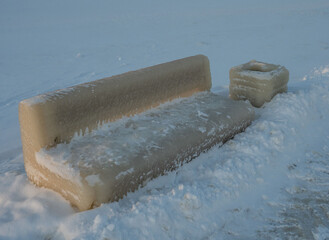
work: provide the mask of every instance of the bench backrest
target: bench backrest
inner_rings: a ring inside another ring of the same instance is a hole
[[[118,75],[36,96],[22,101],[19,105],[19,116],[24,157],[25,162],[35,158],[34,154],[42,148],[48,148],[63,142],[69,142],[76,132],[82,134],[96,128],[101,124],[118,119],[124,116],[129,116],[146,110],[167,101],[180,97],[187,97],[196,92],[210,90],[211,86],[211,78],[208,58],[202,55],[198,55]]]

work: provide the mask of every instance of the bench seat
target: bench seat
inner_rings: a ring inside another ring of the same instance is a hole
[[[75,196],[83,206],[78,206],[83,209],[88,208],[92,205],[97,206],[104,202],[119,200],[128,192],[136,189],[151,179],[175,168],[184,162],[189,161],[215,144],[223,143],[248,126],[253,118],[254,114],[252,107],[244,102],[235,102],[221,96],[208,92],[203,92],[189,98],[176,100],[132,117],[119,120],[110,124],[105,125],[82,136],[77,135],[68,143],[59,144],[53,148],[40,150],[36,155],[37,162],[41,168],[45,168],[71,183],[70,185],[62,186],[63,194],[74,195],[70,187],[81,188],[81,194]],[[50,181],[54,184],[58,184],[50,179],[42,179]],[[43,178],[42,174],[36,177]]]

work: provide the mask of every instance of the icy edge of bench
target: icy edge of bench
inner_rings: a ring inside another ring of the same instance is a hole
[[[70,185],[63,185],[61,194],[70,198],[71,203],[81,210],[85,210],[103,203],[120,199],[128,192],[133,191],[144,184],[149,180],[163,174],[196,157],[202,152],[219,143],[223,143],[245,129],[254,118],[253,108],[247,103],[234,101],[212,93],[207,92],[197,94],[191,97],[174,101],[129,118],[124,118],[110,124],[105,124],[100,129],[94,130],[82,137],[77,135],[67,144],[60,144],[50,149],[41,149],[36,155],[36,161],[40,168],[40,174],[45,169],[65,181],[70,182]],[[56,183],[54,179],[47,179],[48,182]],[[78,193],[71,190],[82,189]]]

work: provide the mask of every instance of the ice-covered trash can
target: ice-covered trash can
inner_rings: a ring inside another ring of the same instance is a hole
[[[234,100],[249,100],[252,105],[256,107],[261,107],[265,102],[269,102],[276,94],[288,91],[287,90],[287,83],[289,79],[289,72],[284,66],[271,64],[266,63],[253,60],[249,62],[238,66],[236,66],[231,68],[229,73],[230,81],[229,92],[230,90],[230,98]]]

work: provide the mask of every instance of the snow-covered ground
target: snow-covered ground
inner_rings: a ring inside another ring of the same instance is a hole
[[[182,1],[152,1],[148,0],[132,1],[30,1],[0,1],[0,235],[1,239],[329,239],[329,107],[329,0],[228,1]],[[258,117],[248,129],[220,148],[216,147],[175,171],[152,181],[145,187],[116,203],[105,204],[93,210],[79,213],[57,194],[49,190],[37,188],[28,182],[24,168],[20,140],[17,109],[19,101],[37,94],[200,53],[207,55],[210,60],[214,91],[227,95],[229,68],[253,59],[283,65],[290,71],[289,92],[275,97],[273,101],[257,111]]]

